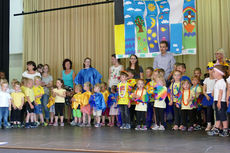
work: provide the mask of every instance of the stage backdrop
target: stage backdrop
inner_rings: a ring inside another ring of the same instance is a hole
[[[110,55],[115,52],[114,45],[114,29],[125,19],[116,20],[116,24],[114,27],[114,15],[117,17],[118,13],[114,14],[114,5],[112,3],[103,5],[65,10],[26,16],[24,18],[24,50],[23,54],[24,66],[28,60],[33,60],[37,63],[48,63],[51,68],[51,73],[54,77],[54,80],[60,76],[62,69],[62,60],[65,58],[71,58],[75,64],[73,68],[77,73],[82,67],[83,58],[87,56],[92,57],[93,61],[93,66],[96,67],[103,76],[103,80],[107,81],[108,77],[108,72],[110,64]],[[187,75],[192,75],[193,71],[192,70],[196,67],[201,67],[204,74],[207,62],[215,59],[214,51],[223,46],[226,56],[230,56],[230,0],[198,0],[197,3],[197,55],[184,55],[175,57],[177,61],[186,63],[187,67]],[[105,1],[103,0],[24,0],[24,11],[29,11],[67,6],[77,4],[90,2]],[[154,58],[139,58],[139,64],[143,66],[144,70],[147,66],[152,66]],[[126,61],[122,63],[127,64],[129,59],[122,59]],[[119,15],[124,17],[123,13]],[[117,28],[122,31],[122,28]]]
[[[159,43],[164,40],[168,42],[169,44],[168,50],[172,53],[179,55],[192,54],[196,54],[197,42],[197,33],[196,29],[197,25],[196,18],[196,0],[130,0],[117,0],[115,7],[115,47],[116,53],[119,58],[129,57],[131,54],[135,54],[140,57],[154,57],[159,54]]]

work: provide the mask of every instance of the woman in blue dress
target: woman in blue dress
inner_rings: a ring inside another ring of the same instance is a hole
[[[96,69],[91,66],[91,59],[87,57],[87,58],[84,59],[83,67],[77,75],[74,81],[76,85],[81,84],[83,86],[85,82],[90,82],[93,86],[98,83],[101,83],[101,80],[102,76]]]

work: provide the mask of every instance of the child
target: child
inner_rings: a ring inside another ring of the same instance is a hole
[[[175,124],[173,128],[173,130],[178,130],[179,126],[181,121],[180,122],[181,111],[180,107],[181,103],[181,80],[180,82],[182,74],[180,71],[176,70],[173,75],[174,82],[171,83],[169,90],[170,101],[169,105],[173,105],[174,111],[174,124]]]
[[[14,89],[14,84],[19,81],[16,79],[12,79],[11,83],[11,87],[9,88],[9,92],[10,94],[16,91]]]
[[[49,99],[49,101],[47,105],[47,108],[49,108],[50,115],[50,119],[49,126],[52,126],[54,124],[53,120],[54,122],[55,112],[55,98],[52,96],[50,96]],[[51,91],[53,90],[52,88]]]
[[[195,114],[193,114],[195,118],[194,129],[195,130],[201,130],[202,119],[201,118],[201,110],[200,97],[202,93],[202,88],[199,83],[200,83],[200,81],[198,77],[194,76],[194,78],[193,76],[191,80],[192,82],[193,87],[192,85],[191,89],[194,94],[193,105],[193,113]]]
[[[89,99],[92,93],[91,94],[90,88],[91,90],[91,86],[90,82],[86,82],[85,84],[84,82],[84,87],[83,87],[85,91],[82,95],[83,99],[82,104],[81,111],[83,114],[83,120],[82,127],[87,126],[87,127],[91,127],[91,108],[89,103]],[[86,114],[88,117],[88,124],[86,124]]]
[[[107,116],[109,120],[109,123],[111,123],[111,119],[109,115],[110,108],[108,107],[107,103],[109,95],[110,94],[108,90],[107,89],[107,83],[103,82],[102,84],[101,82],[101,92],[104,98],[106,106],[106,108],[102,113],[102,121],[101,126],[105,126],[105,116]]]
[[[184,63],[179,63],[177,67],[177,70],[181,72],[181,81],[185,80],[189,80],[190,84],[191,82],[191,81],[189,77],[185,75],[186,71],[186,64]]]
[[[55,99],[55,124],[54,122],[53,126],[58,126],[58,115],[60,115],[60,119],[61,121],[60,126],[64,126],[63,117],[64,119],[64,110],[65,104],[66,90],[64,88],[64,81],[61,79],[57,79],[56,84],[57,88],[54,88],[52,92],[52,94]]]
[[[130,121],[129,109],[127,108],[131,108],[130,107],[129,90],[130,92],[131,88],[127,82],[128,74],[126,71],[122,71],[120,75],[120,80],[121,82],[119,83],[117,87],[118,87],[118,103],[121,114],[122,122],[122,127],[121,125],[120,129],[129,129],[131,128]]]
[[[35,97],[33,89],[33,80],[31,79],[27,79],[25,83],[26,86],[24,90],[25,98],[26,102],[25,105],[27,114],[26,117],[26,121],[25,128],[35,128],[36,126],[36,124],[34,122],[34,116],[35,118],[34,110],[35,102],[34,104],[35,98]],[[29,122],[30,120],[30,124]]]
[[[2,118],[4,122],[3,128],[10,128],[10,124],[8,122],[9,111],[11,110],[11,97],[9,93],[7,93],[8,86],[8,82],[7,81],[3,81],[1,84],[0,99],[1,99],[0,104],[0,129],[2,126]]]
[[[217,80],[214,87],[214,99],[216,120],[215,126],[212,130],[208,132],[208,135],[213,135],[211,136],[218,135],[224,137],[228,136],[228,123],[226,113],[227,108],[226,97],[226,83],[224,79],[224,77],[226,74],[226,72],[224,66],[220,65],[216,65],[215,67],[214,65],[214,72],[213,74],[215,79]],[[221,123],[223,126],[223,131],[221,132],[220,133]]]
[[[198,67],[194,69],[194,76],[198,77],[200,81],[199,83],[202,87],[203,85],[203,81],[205,81],[201,79],[202,74],[201,70],[202,69]]]
[[[153,126],[152,130],[165,130],[164,123],[164,109],[166,108],[166,104],[165,99],[167,95],[167,89],[165,85],[166,85],[164,77],[162,75],[158,75],[156,78],[156,85],[154,89],[154,100],[155,98],[154,105],[156,117],[156,123],[154,127]]]
[[[130,90],[132,90],[131,92],[135,90],[136,86],[136,79],[134,79],[135,71],[136,70],[130,69],[126,72],[128,73],[128,78],[127,82],[131,88]],[[130,98],[131,102],[130,100],[131,105],[129,109],[130,118],[131,124],[131,126],[135,126],[135,122],[136,114],[135,110],[136,102],[131,99]]]
[[[229,127],[230,124],[230,66],[228,66],[228,74],[229,76],[226,81],[227,81],[227,93],[226,100],[228,108],[227,112],[228,118],[228,122],[229,120],[228,125],[229,128],[230,126]],[[230,63],[229,59],[228,62]]]
[[[11,93],[12,101],[11,118],[12,123],[13,121],[13,127],[21,127],[21,122],[22,118],[21,120],[22,115],[21,115],[24,103],[24,97],[25,95],[21,92],[20,85],[20,81],[19,83],[18,81],[14,83],[14,92]]]
[[[75,88],[75,94],[72,99],[72,107],[73,111],[74,123],[73,121],[71,125],[74,126],[76,125],[79,126],[81,125],[81,111],[80,109],[82,101],[82,86],[80,85],[76,85]]]
[[[44,90],[42,86],[41,85],[41,77],[37,76],[34,79],[34,83],[33,90],[35,98],[35,108],[34,106],[35,113],[37,116],[35,116],[35,121],[37,124],[38,126],[39,124],[38,119],[38,115],[39,115],[41,124],[42,126],[46,126],[47,124],[48,123],[44,123],[44,119],[42,110],[41,99],[44,94]]]
[[[190,84],[189,80],[186,80],[182,81],[182,97],[181,108],[181,112],[182,124],[179,129],[182,131],[185,131],[187,126],[188,128],[189,126],[188,131],[193,131],[193,126],[195,119],[196,116],[194,116],[193,111],[193,106],[192,102],[194,98],[195,95],[194,90],[190,89],[191,88],[191,84]]]
[[[173,67],[173,70],[169,75],[166,81],[168,81],[166,83],[167,87],[169,87],[171,83],[172,80],[173,82],[173,75],[175,70],[177,70],[177,65],[178,67],[179,63],[175,63]]]
[[[150,128],[153,122],[153,119],[155,124],[156,122],[155,110],[154,112],[153,109],[154,111],[153,105],[154,107],[154,96],[153,92],[154,88],[156,85],[156,78],[159,74],[160,75],[158,70],[154,70],[151,77],[151,81],[150,82],[146,84],[146,89],[149,96],[148,101],[149,99],[147,106],[147,115],[146,122],[147,128]]]
[[[117,95],[118,97],[117,90],[117,86],[112,86],[111,89],[111,94],[109,95],[107,104],[110,109],[109,115],[111,116],[111,122],[107,125],[111,127],[115,126],[114,125],[114,121],[116,116],[116,120],[118,123],[118,114],[117,99]]]
[[[210,131],[212,127],[211,122],[212,124],[213,116],[213,112],[214,114],[213,107],[213,98],[212,93],[214,89],[214,87],[216,80],[214,78],[213,74],[213,70],[214,64],[212,63],[210,63],[207,68],[208,69],[209,77],[204,80],[203,92],[204,96],[203,101],[202,99],[202,104],[205,108],[206,106],[206,111],[207,113],[206,118],[207,126],[205,130],[206,131]]]
[[[38,64],[37,67],[37,72],[39,72],[42,76],[44,65],[43,64]]]
[[[94,93],[90,96],[89,103],[90,105],[93,109],[93,114],[96,120],[95,128],[96,127],[101,127],[100,120],[101,114],[102,116],[102,111],[106,109],[106,106],[105,101],[103,96],[100,92],[101,88],[100,90],[101,87],[100,84],[96,84],[94,87]]]
[[[154,70],[152,67],[147,67],[146,70],[146,75],[145,84],[149,83],[151,80],[152,75]]]
[[[146,89],[144,88],[145,84],[144,80],[143,79],[139,79],[137,82],[137,88],[131,96],[131,97],[136,103],[135,109],[136,113],[137,121],[137,125],[135,129],[136,130],[147,130],[146,123],[146,117],[148,96],[147,95]],[[141,126],[142,124],[142,128]]]

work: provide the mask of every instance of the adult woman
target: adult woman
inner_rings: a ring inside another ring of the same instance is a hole
[[[111,58],[112,65],[109,70],[109,78],[108,82],[109,86],[110,89],[113,85],[117,85],[120,81],[120,72],[124,70],[123,65],[120,64],[120,59],[117,59],[115,54],[113,54]]]
[[[53,77],[49,74],[50,70],[49,65],[47,64],[45,64],[43,68],[42,79],[42,84],[41,84],[44,89],[45,93],[42,98],[42,105],[44,109],[45,113],[45,117],[47,124],[49,121],[49,108],[48,110],[47,106],[49,99],[50,88],[53,86]]]
[[[220,48],[216,50],[215,54],[216,60],[213,61],[214,64],[217,65],[221,64],[222,65],[226,64],[226,62],[224,58],[225,57],[224,52],[225,51],[221,48]]]
[[[36,65],[34,61],[28,61],[27,64],[27,69],[24,73],[23,71],[22,77],[28,78],[34,80],[35,75],[36,76],[40,76],[41,78],[41,74],[37,72],[36,71]]]
[[[144,78],[143,69],[140,65],[139,67],[138,58],[136,55],[132,54],[130,57],[129,63],[129,67],[126,69],[127,71],[131,69],[134,70],[135,73],[134,78],[135,79],[143,79]]]
[[[74,86],[74,82],[75,74],[73,70],[72,69],[72,61],[69,59],[65,59],[63,62],[62,67],[63,65],[62,78],[63,79],[66,90],[66,103],[68,106],[68,117],[67,122],[70,123],[71,116],[72,112],[71,108],[70,101],[74,93],[73,90]]]
[[[94,86],[96,84],[101,82],[102,75],[94,68],[91,65],[91,59],[88,57],[84,59],[83,67],[77,75],[75,79],[75,81],[74,79],[76,85],[79,84],[81,84],[83,86],[85,82],[89,82]]]

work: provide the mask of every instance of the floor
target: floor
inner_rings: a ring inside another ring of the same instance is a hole
[[[204,131],[186,132],[166,130],[167,131],[150,131],[152,130],[145,131],[125,130],[121,130],[117,128],[111,128],[107,127],[99,128],[83,128],[66,126],[64,127],[41,127],[34,129],[10,129],[0,130],[0,142],[6,142],[7,144],[0,145],[0,152],[19,153],[52,153],[57,152],[64,153],[76,151],[77,152],[149,152],[164,153],[168,152],[173,153],[229,153],[230,147],[230,137],[225,138],[219,137],[208,137]],[[3,149],[10,149],[6,151]]]

